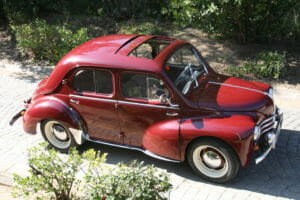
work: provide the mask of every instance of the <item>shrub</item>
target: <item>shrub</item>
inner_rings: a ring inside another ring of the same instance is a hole
[[[90,200],[101,199],[127,199],[138,200],[142,199],[147,200],[164,199],[163,194],[171,188],[168,177],[165,173],[158,171],[154,166],[145,166],[141,163],[133,162],[129,165],[119,164],[115,167],[110,167],[104,163],[106,159],[106,154],[99,155],[101,153],[90,149],[81,154],[74,148],[70,150],[69,155],[63,155],[52,149],[48,149],[46,143],[42,143],[37,147],[28,149],[28,162],[30,167],[29,176],[25,177],[14,175],[14,180],[15,184],[13,190],[13,196],[18,197],[23,197],[33,199],[69,200],[82,199]]]
[[[139,22],[132,20],[131,21],[119,24],[121,33],[130,34],[138,34],[157,35],[166,35],[166,33],[164,27],[160,27],[158,23],[156,22],[149,21]]]
[[[273,39],[281,39],[299,37],[299,13],[296,11],[299,11],[300,4],[298,0],[279,0],[275,1],[257,0],[256,1],[248,0],[170,0],[170,4],[162,11],[165,13],[173,17],[176,23],[186,26],[190,26],[190,25],[201,28],[210,33],[215,33],[223,37],[236,39],[243,42],[248,41],[267,41]],[[295,12],[294,17],[298,16],[295,23],[291,20],[285,20],[292,15],[291,14],[294,9]]]
[[[235,66],[229,67],[227,71],[232,74],[236,76],[243,76],[246,74],[251,74],[257,78],[272,78],[277,79],[283,76],[286,70],[285,68],[286,64],[286,58],[285,53],[281,54],[276,51],[272,52],[273,51],[264,51],[260,53],[259,53],[254,60],[245,62],[244,66],[240,67]]]
[[[58,154],[58,152],[52,149],[48,150],[46,148],[47,144],[43,143],[38,147],[30,148],[28,156],[29,156],[28,161],[30,168],[29,172],[30,176],[24,178],[18,175],[14,175],[14,181],[17,183],[14,187],[14,191],[13,195],[16,197],[30,197],[36,199],[54,199],[61,200],[76,199],[77,193],[76,195],[77,188],[80,182],[76,177],[81,165],[83,162],[82,158],[78,154],[78,152],[74,149],[71,150],[67,160],[64,161],[61,155]]]
[[[104,173],[106,175],[98,175],[103,173],[100,168],[90,168],[90,172],[86,179],[87,185],[90,189],[87,194],[88,198],[93,200],[104,199],[111,200],[118,199],[123,200],[127,199],[138,200],[158,200],[165,199],[164,194],[171,189],[172,185],[169,183],[169,179],[167,175],[162,172],[158,172],[154,166],[143,166],[142,163],[138,163],[135,161],[128,165],[122,164],[118,164],[117,168],[111,169],[110,168],[109,173]]]
[[[28,55],[33,56],[35,61],[45,61],[51,64],[55,64],[58,60],[73,48],[81,44],[89,39],[87,33],[87,29],[82,28],[74,32],[70,30],[63,25],[61,26],[48,25],[44,20],[37,19],[31,23],[11,27],[14,30],[18,47],[23,55]]]

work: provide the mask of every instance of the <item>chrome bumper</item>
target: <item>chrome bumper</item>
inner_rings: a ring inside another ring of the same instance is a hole
[[[258,164],[264,160],[272,149],[275,149],[275,147],[279,137],[282,124],[283,118],[283,113],[277,108],[276,107],[275,118],[275,124],[273,130],[265,134],[265,138],[266,136],[268,141],[268,146],[266,150],[258,157],[255,159],[255,163]]]

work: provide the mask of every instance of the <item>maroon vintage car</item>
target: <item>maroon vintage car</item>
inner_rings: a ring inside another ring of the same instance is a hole
[[[141,35],[110,35],[91,40],[74,49],[69,53],[58,63],[49,77],[40,82],[32,97],[25,104],[25,108],[11,120],[11,125],[18,117],[23,116],[23,126],[25,131],[34,135],[39,124],[43,136],[54,148],[66,153],[70,147],[82,144],[85,140],[113,146],[137,150],[150,156],[167,161],[176,162],[187,161],[196,174],[207,180],[220,183],[229,181],[235,177],[239,170],[240,166],[246,166],[256,150],[256,163],[261,162],[275,145],[279,135],[282,119],[282,114],[274,105],[271,86],[262,83],[243,80],[218,74],[213,71],[197,50],[190,44],[184,41],[165,37]]]

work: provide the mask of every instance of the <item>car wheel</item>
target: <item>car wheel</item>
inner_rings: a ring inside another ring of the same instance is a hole
[[[41,131],[44,138],[44,139],[50,143],[50,145],[59,151],[64,153],[68,153],[69,149],[72,147],[77,145],[72,135],[68,129],[67,127],[66,127],[61,123],[55,120],[44,120],[41,124]]]
[[[193,170],[195,172],[201,177],[206,180],[213,182],[219,183],[223,183],[228,182],[234,178],[238,172],[240,167],[240,163],[238,158],[236,154],[229,146],[222,142],[217,140],[211,139],[202,139],[204,140],[199,140],[192,143],[188,150],[187,155],[187,159],[189,164]]]

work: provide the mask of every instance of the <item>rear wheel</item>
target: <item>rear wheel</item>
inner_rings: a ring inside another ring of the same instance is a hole
[[[223,183],[227,182],[231,180],[235,177],[238,172],[240,167],[240,163],[238,158],[234,151],[227,145],[220,141],[212,139],[202,139],[204,140],[199,140],[191,144],[188,150],[187,155],[187,159],[189,164],[196,174],[197,173],[200,177],[206,180],[213,182],[219,183]]]
[[[61,152],[66,153],[68,152],[70,148],[77,145],[71,133],[67,127],[66,127],[61,123],[55,120],[44,120],[41,124],[41,131],[43,136],[45,140],[49,142],[51,146]]]

